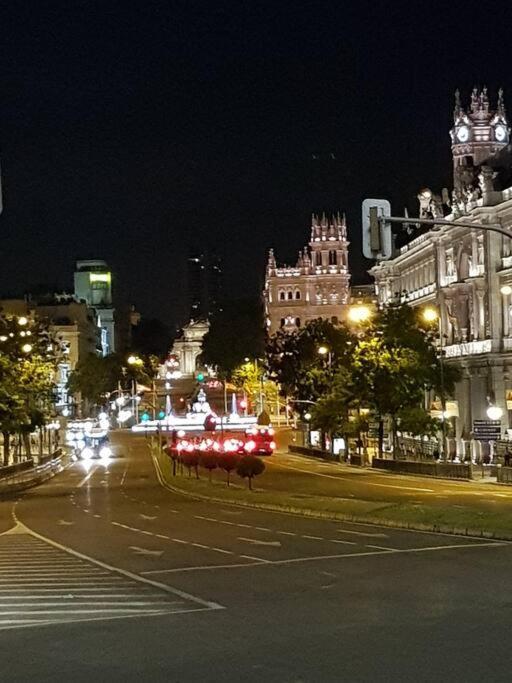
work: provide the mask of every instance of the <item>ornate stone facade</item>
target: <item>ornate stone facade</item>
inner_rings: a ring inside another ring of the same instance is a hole
[[[471,442],[474,455],[479,456],[482,446],[471,440],[475,420],[488,420],[486,412],[491,403],[503,409],[502,426],[503,435],[512,425],[512,240],[497,233],[458,226],[458,222],[499,224],[512,232],[512,179],[510,158],[505,154],[510,132],[500,90],[496,110],[490,111],[486,89],[481,92],[473,91],[470,111],[466,115],[457,93],[454,128],[450,131],[454,164],[454,190],[451,196],[445,190],[440,197],[426,188],[419,193],[420,215],[431,218],[440,217],[454,222],[449,226],[439,226],[415,237],[399,250],[392,259],[378,264],[370,271],[375,279],[379,302],[382,306],[397,298],[414,306],[434,305],[440,314],[439,329],[447,362],[456,363],[462,368],[463,378],[456,388],[456,409],[452,419],[456,437],[450,446],[460,454],[467,454]],[[468,128],[460,135],[461,126]]]
[[[320,217],[312,215],[311,237],[308,245],[300,252],[295,266],[277,266],[273,250],[269,252],[264,293],[265,305],[269,334],[281,328],[291,331],[315,318],[327,318],[336,323],[346,318],[347,309],[350,302],[347,231],[345,218],[339,214],[328,219],[324,214]]]

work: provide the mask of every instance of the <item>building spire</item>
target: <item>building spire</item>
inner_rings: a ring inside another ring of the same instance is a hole
[[[498,91],[497,108],[497,114],[503,116],[505,116],[505,108],[503,94],[504,94],[503,90],[504,89],[500,87]]]
[[[460,92],[457,88],[455,91],[455,100],[454,113],[453,113],[455,123],[458,119],[458,118],[464,114],[464,111],[461,104]]]

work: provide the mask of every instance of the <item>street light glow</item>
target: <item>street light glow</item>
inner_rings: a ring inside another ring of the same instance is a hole
[[[22,346],[22,351],[25,353],[30,353],[30,352],[32,349],[32,345],[27,343]]]
[[[139,357],[134,355],[130,355],[127,360],[128,364],[131,365],[140,365],[144,362]]]
[[[310,412],[306,412],[304,415],[304,419],[307,421],[310,421],[312,416]]]
[[[321,355],[326,355],[329,353],[329,349],[325,346],[323,345],[318,348],[318,353]]]
[[[28,323],[28,319],[26,317],[22,316],[18,318],[18,321],[17,321],[20,326],[23,326],[27,324]]]
[[[492,405],[487,408],[487,416],[488,416],[490,420],[500,420],[503,414],[503,410],[498,406]]]
[[[508,295],[512,294],[512,287],[509,285],[505,285],[500,288],[500,292],[504,295],[508,296]]]
[[[436,309],[432,307],[429,307],[425,308],[422,314],[425,321],[428,322],[433,322],[438,319],[438,313]]]
[[[358,323],[364,322],[368,320],[371,316],[371,312],[369,307],[364,305],[351,306],[348,313],[348,317],[351,322]]]

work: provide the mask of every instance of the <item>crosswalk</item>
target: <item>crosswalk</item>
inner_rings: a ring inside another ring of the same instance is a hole
[[[173,613],[205,608],[200,604],[187,599],[188,595],[177,592],[169,592],[154,585],[85,560],[58,548],[33,535],[19,525],[13,531],[0,536],[0,630],[77,621],[111,619]]]

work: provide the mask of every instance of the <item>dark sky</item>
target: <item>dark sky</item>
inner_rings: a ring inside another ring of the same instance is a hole
[[[279,261],[291,261],[307,239],[311,211],[345,209],[348,215],[353,276],[359,280],[364,270],[359,241],[361,199],[366,196],[390,197],[396,212],[408,203],[414,210],[417,190],[426,183],[438,189],[450,182],[449,130],[456,86],[468,96],[473,84],[487,84],[493,96],[500,85],[512,110],[511,46],[512,6],[510,2],[321,1],[151,2],[141,0],[44,2],[22,0],[2,4],[0,11],[0,144],[4,191],[4,212],[0,219],[1,249],[0,292],[22,291],[30,282],[70,283],[75,257],[105,257],[115,270],[118,295],[137,304],[142,313],[171,322],[182,313],[184,257],[192,244],[215,249],[225,257],[227,290],[235,296],[259,291],[266,252],[273,245]]]

